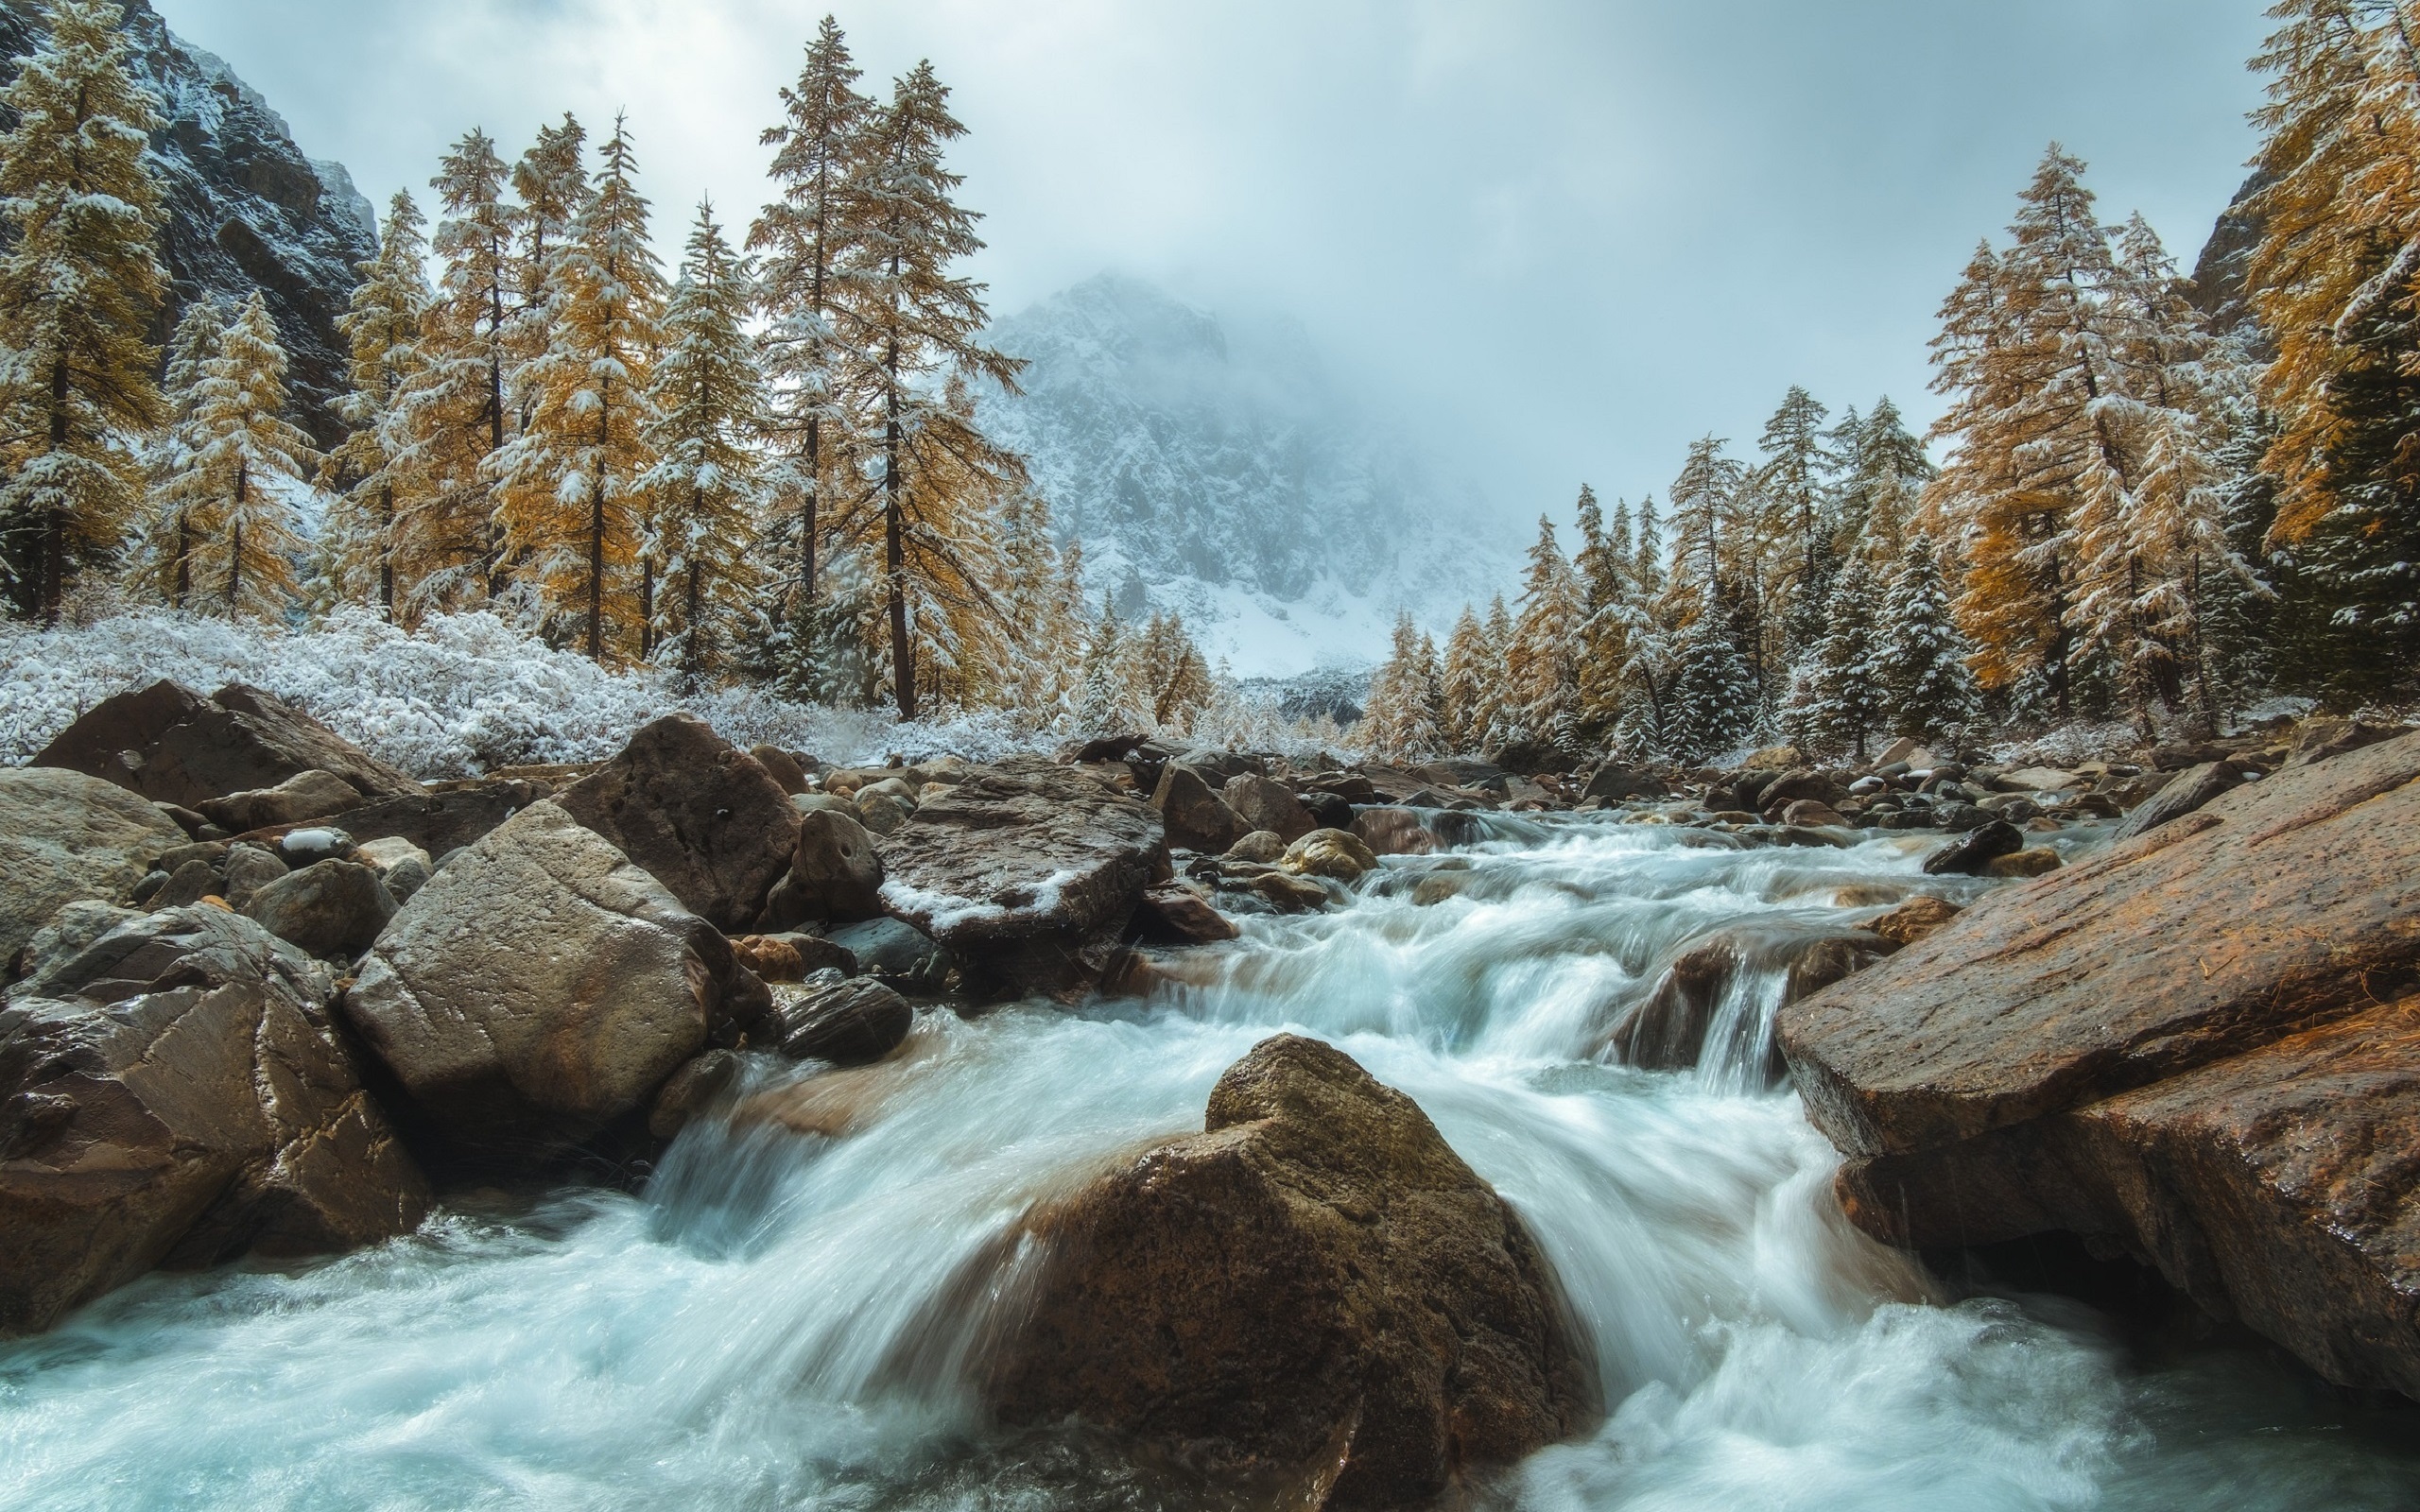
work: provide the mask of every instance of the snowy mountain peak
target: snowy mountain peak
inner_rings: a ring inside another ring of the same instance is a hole
[[[1509,573],[1510,548],[1473,522],[1487,518],[1476,493],[1392,429],[1369,419],[1329,373],[1305,331],[1290,320],[1230,321],[1136,279],[1103,273],[997,323],[994,342],[1028,362],[1018,395],[994,394],[984,409],[1000,438],[1027,453],[1063,535],[1083,541],[1090,579],[1132,614],[1170,608],[1184,613],[1209,649],[1245,675],[1287,675],[1321,664],[1375,660],[1398,609],[1442,625],[1463,599],[1488,590]]]

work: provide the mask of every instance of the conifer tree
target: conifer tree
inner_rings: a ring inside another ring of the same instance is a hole
[[[2295,639],[2303,683],[2348,705],[2411,683],[2420,661],[2420,477],[2411,439],[2420,423],[2420,58],[2410,7],[2382,0],[2284,0],[2271,10],[2280,25],[2253,66],[2271,75],[2268,104],[2255,116],[2265,135],[2257,163],[2269,181],[2245,209],[2262,234],[2247,273],[2254,306],[2277,352],[2261,376],[2260,400],[2275,420],[2261,472],[2273,481],[2274,517],[2269,540],[2285,596],[2279,627]]]
[[[618,120],[596,177],[596,192],[569,239],[557,249],[546,279],[551,348],[518,370],[518,383],[530,394],[528,427],[488,462],[506,554],[527,583],[548,625],[577,628],[584,654],[602,662],[609,647],[637,642],[638,605],[617,605],[638,565],[643,524],[641,478],[652,461],[647,438],[655,421],[648,389],[666,289],[648,239],[648,206],[635,186],[635,162],[626,123]]]
[[[1876,616],[1877,595],[1874,576],[1862,554],[1846,558],[1837,576],[1826,611],[1826,633],[1808,655],[1808,676],[1801,684],[1811,699],[1803,713],[1808,731],[1834,747],[1848,750],[1860,765],[1866,760],[1868,736],[1887,714],[1885,678]]]
[[[1583,485],[1578,511],[1582,548],[1574,559],[1581,610],[1574,702],[1576,730],[1582,742],[1602,743],[1619,718],[1624,666],[1628,658],[1629,606],[1631,601],[1630,560],[1633,550],[1630,510],[1626,503],[1617,500],[1613,528],[1606,530],[1594,491]]]
[[[2005,255],[1983,249],[1944,310],[1945,330],[1936,343],[1937,387],[1953,400],[1937,431],[1960,438],[1926,523],[1947,524],[1960,542],[1969,576],[1959,604],[1962,625],[1979,644],[1979,671],[1987,688],[2007,691],[2034,681],[2062,717],[2068,713],[2078,650],[2071,627],[2078,569],[2073,532],[2078,512],[2114,513],[2134,486],[2130,460],[2108,421],[2103,402],[2121,394],[2103,299],[2117,273],[2108,240],[2082,181],[2083,164],[2053,144],[2023,196]]]
[[[209,514],[216,502],[216,491],[198,460],[206,439],[195,424],[203,381],[227,332],[227,314],[214,298],[192,301],[181,318],[168,348],[164,387],[167,425],[148,448],[148,524],[133,575],[136,581],[177,609],[185,609],[194,591],[192,556],[209,531]]]
[[[2211,359],[2215,351],[2153,232],[2137,215],[2122,235],[2107,309],[2118,384],[2102,406],[2106,423],[2132,462],[2132,486],[2121,494],[2103,495],[2078,511],[2073,527],[2078,589],[2069,615],[2083,647],[2102,649],[2113,659],[2144,738],[2152,738],[2153,699],[2174,709],[2188,688],[2205,733],[2215,734],[2216,713],[2204,664],[2200,607],[2205,584],[2223,574],[2249,579],[2249,569],[2234,556],[2221,523],[2221,473],[2213,434],[2221,408]]]
[[[1515,722],[1519,718],[1518,687],[1511,673],[1511,662],[1515,636],[1514,622],[1501,594],[1493,597],[1483,627],[1483,644],[1487,656],[1486,674],[1479,701],[1475,711],[1474,737],[1479,749],[1504,743],[1516,734]]]
[[[9,358],[0,370],[0,576],[20,617],[55,623],[72,575],[85,566],[111,560],[142,497],[142,476],[130,438],[163,419],[147,332],[166,283],[156,248],[163,212],[160,187],[144,160],[148,132],[160,124],[157,99],[134,76],[118,7],[99,0],[53,0],[49,35],[0,94],[0,114],[15,123],[0,139],[0,348]]]
[[[1087,639],[1078,684],[1075,717],[1080,732],[1095,737],[1132,731],[1143,721],[1131,678],[1125,633],[1112,598],[1104,594],[1100,611]]]
[[[1448,637],[1441,677],[1441,736],[1450,753],[1475,753],[1485,742],[1487,689],[1500,673],[1500,664],[1493,662],[1485,630],[1472,608],[1466,604]]]
[[[1074,693],[1087,628],[1079,544],[1072,542],[1064,556],[1054,547],[1048,502],[1028,487],[1011,490],[1000,515],[1001,605],[1015,645],[1004,672],[1003,700],[1029,730],[1054,723]]]
[[[183,517],[204,524],[191,560],[198,603],[233,617],[282,618],[296,595],[295,567],[302,546],[294,497],[320,460],[307,435],[285,418],[288,360],[262,295],[255,293],[238,318],[229,324],[195,391],[191,427],[196,445],[191,479],[197,491],[206,490],[210,504],[187,508]]]
[[[1672,634],[1663,722],[1663,741],[1673,756],[1687,764],[1703,763],[1745,743],[1754,730],[1760,700],[1755,679],[1728,629],[1726,611],[1712,582],[1703,587],[1697,612]]]
[[[1518,616],[1505,661],[1510,723],[1522,738],[1565,748],[1574,743],[1579,684],[1578,661],[1583,614],[1574,573],[1562,552],[1550,519],[1541,516],[1538,540],[1530,549]]]
[[[594,196],[585,159],[586,130],[568,111],[558,127],[540,127],[536,140],[512,167],[510,181],[515,203],[510,208],[515,238],[513,256],[516,304],[505,335],[511,369],[518,371],[543,357],[553,348],[550,275],[559,253],[572,241]],[[523,383],[509,396],[516,406],[516,429],[527,429],[537,396]]]
[[[1910,538],[1883,599],[1876,629],[1884,710],[1891,733],[1929,741],[1962,730],[1977,716],[1978,710],[1964,639],[1958,632],[1931,543],[1921,535]]]
[[[1141,633],[1127,644],[1128,678],[1153,729],[1182,734],[1214,694],[1209,667],[1184,627],[1181,614],[1153,614]]]
[[[817,595],[818,550],[829,490],[848,476],[858,427],[839,382],[835,326],[841,283],[858,245],[867,202],[860,195],[872,103],[855,88],[859,76],[836,20],[827,14],[806,53],[798,81],[781,92],[785,119],[762,134],[762,145],[775,149],[770,173],[780,191],[753,223],[746,246],[759,260],[764,365],[771,386],[766,430],[780,457],[785,495],[795,503],[774,536],[786,584],[775,606],[775,618],[786,624],[808,612]],[[795,646],[788,656],[794,666],[812,647]]]
[[[408,192],[399,190],[391,200],[378,254],[358,266],[362,280],[338,325],[349,345],[348,392],[338,407],[350,433],[321,466],[320,484],[338,492],[321,534],[321,574],[337,600],[375,603],[389,621],[396,617],[395,538],[400,487],[407,487],[406,471],[398,466],[400,398],[425,368],[420,345],[422,323],[432,300],[424,270],[426,249],[420,213]]]
[[[894,699],[903,721],[917,716],[917,636],[909,608],[919,592],[960,598],[981,579],[963,560],[976,519],[991,516],[1007,490],[1023,483],[1022,462],[986,439],[974,423],[971,401],[956,383],[937,390],[935,379],[990,380],[1012,390],[1022,363],[982,344],[987,320],[982,285],[952,273],[954,264],[980,249],[973,215],[953,198],[963,179],[944,166],[943,152],[965,129],[948,112],[947,90],[925,62],[896,82],[891,101],[873,113],[849,193],[863,209],[863,235],[842,256],[842,335],[854,363],[846,384],[861,396],[878,434],[872,446],[878,471],[877,515],[859,524],[878,525]]]
[[[1756,472],[1755,485],[1770,513],[1768,527],[1774,553],[1768,576],[1772,599],[1765,618],[1783,628],[1784,654],[1803,646],[1810,620],[1821,619],[1818,605],[1828,590],[1832,530],[1824,510],[1824,485],[1835,460],[1827,450],[1824,423],[1829,412],[1803,387],[1793,386],[1768,423],[1758,444],[1766,459]]]
[[[419,369],[407,377],[395,401],[395,441],[389,465],[397,479],[397,513],[389,553],[407,623],[427,611],[464,607],[503,592],[504,555],[489,475],[489,460],[508,443],[512,417],[507,401],[508,335],[518,294],[514,248],[515,215],[503,196],[507,171],[490,138],[475,129],[447,154],[433,183],[442,215],[430,241],[441,267],[434,299],[424,315]]]
[[[1922,511],[1924,493],[1937,473],[1922,440],[1909,431],[1895,404],[1884,395],[1858,424],[1853,445],[1842,459],[1835,529],[1839,552],[1861,552],[1878,576],[1897,560],[1909,530]]]
[[[731,659],[763,583],[752,551],[753,532],[764,503],[760,462],[752,443],[761,419],[764,390],[747,324],[754,299],[750,273],[714,220],[710,204],[701,204],[662,324],[663,351],[654,369],[648,406],[655,418],[644,439],[658,459],[638,484],[648,507],[650,541],[664,576],[654,608],[654,642],[659,653],[693,679],[719,670]]]
[[[1442,698],[1435,648],[1406,611],[1399,615],[1392,633],[1390,656],[1374,677],[1361,728],[1361,743],[1379,757],[1392,761],[1422,760],[1437,754],[1443,738],[1440,721]]]

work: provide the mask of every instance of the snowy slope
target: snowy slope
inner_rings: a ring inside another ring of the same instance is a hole
[[[1092,588],[1115,594],[1124,613],[1179,610],[1210,653],[1244,676],[1290,676],[1319,665],[1377,660],[1399,608],[1442,629],[1462,602],[1510,581],[1514,553],[1495,532],[1475,489],[1452,479],[1400,435],[1364,417],[1331,380],[1299,327],[1238,327],[1135,280],[1102,274],[999,322],[992,335],[1003,350],[1028,360],[1020,395],[988,397],[984,416],[1000,438],[1026,453],[1063,535],[1082,541]]]
[[[293,363],[292,381],[299,416],[324,445],[342,434],[328,405],[342,391],[346,351],[336,326],[357,283],[354,265],[375,254],[376,230],[371,208],[340,165],[306,159],[295,144],[285,121],[220,60],[176,38],[146,0],[120,0],[140,73],[162,100],[165,124],[152,136],[150,160],[164,187],[168,217],[162,247],[174,292],[152,335],[164,342],[188,301],[204,295],[238,301],[263,291]],[[44,26],[36,0],[0,0],[0,53],[11,60],[33,50]]]

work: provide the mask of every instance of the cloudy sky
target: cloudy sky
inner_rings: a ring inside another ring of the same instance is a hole
[[[446,143],[478,124],[516,152],[542,121],[569,108],[596,128],[629,111],[667,249],[701,194],[739,221],[764,196],[758,134],[819,16],[834,8],[874,84],[929,56],[973,132],[956,157],[991,244],[977,266],[1002,314],[1106,267],[1144,276],[1214,309],[1284,311],[1301,319],[1351,384],[1476,478],[1506,515],[1564,514],[1580,480],[1628,497],[1665,487],[1690,438],[1712,432],[1749,448],[1786,386],[1802,382],[1837,408],[1887,392],[1927,420],[1926,348],[1938,304],[1979,237],[1997,232],[2048,140],[2083,154],[2111,218],[2141,208],[2187,265],[2243,175],[2260,83],[2242,67],[2266,29],[2256,0],[154,0],[176,31],[224,57],[287,116],[306,152],[345,162],[372,199],[424,183]]]

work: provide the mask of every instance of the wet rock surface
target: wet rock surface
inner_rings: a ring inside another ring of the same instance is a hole
[[[1305,1505],[1398,1507],[1425,1503],[1482,1467],[1505,1464],[1584,1427],[1595,1412],[1586,1371],[1572,1347],[1554,1281],[1518,1217],[1447,1145],[1417,1106],[1322,1042],[1285,1035],[1263,1042],[1223,1075],[1210,1097],[1203,1133],[1164,1143],[1029,1220],[1046,1254],[1029,1313],[1004,1344],[983,1381],[984,1398],[1003,1422],[1039,1425],[1074,1418],[1160,1447],[1215,1473],[1307,1479],[1321,1494]]]
[[[2339,1382],[2419,1387],[2420,1125],[2408,1112],[2420,1064],[2408,994],[2420,975],[2420,736],[2402,736],[2281,770],[2089,860],[1990,897],[1879,966],[1782,1013],[1781,1041],[1810,1115],[1851,1158],[1839,1185],[1853,1217],[1876,1236],[1917,1246],[1980,1244],[2060,1228],[2107,1239],[2150,1261],[2215,1314],[2242,1318]]]
[[[0,1332],[41,1330],[68,1310],[161,1263],[207,1264],[248,1251],[291,1255],[347,1249],[411,1230],[427,1209],[426,1182],[367,1092],[330,1023],[331,980],[323,968],[242,917],[207,905],[132,917],[46,967],[35,991],[19,990],[0,1016]]]
[[[1098,980],[1146,886],[1167,874],[1167,859],[1163,821],[1154,810],[1063,765],[1021,758],[972,772],[963,783],[938,794],[879,846],[885,876],[881,896],[886,908],[943,945],[967,970],[970,988],[979,994],[1077,992]]]

